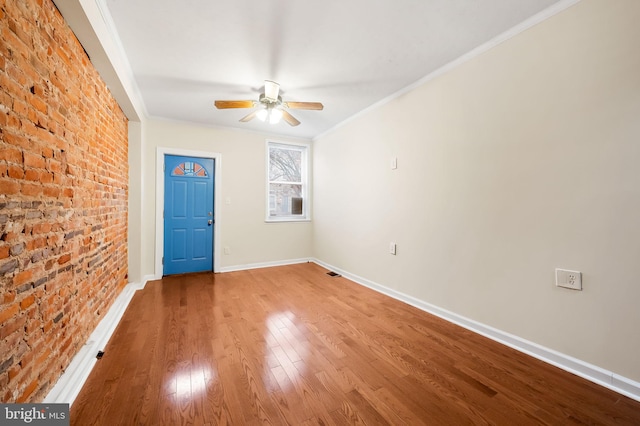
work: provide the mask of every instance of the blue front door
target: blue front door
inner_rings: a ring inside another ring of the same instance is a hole
[[[213,270],[214,188],[214,159],[166,155],[165,159],[164,230],[164,243],[163,274],[166,275]]]

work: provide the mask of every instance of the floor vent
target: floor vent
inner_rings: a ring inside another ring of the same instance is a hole
[[[331,276],[332,277],[340,277],[341,275],[335,272],[331,271],[326,273],[328,274],[327,275]]]

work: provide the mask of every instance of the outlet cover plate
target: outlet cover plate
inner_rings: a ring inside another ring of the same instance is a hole
[[[555,268],[556,282],[556,286],[576,290],[582,290],[582,285],[581,272],[577,271]]]

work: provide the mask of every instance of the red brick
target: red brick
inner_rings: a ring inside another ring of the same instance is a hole
[[[17,129],[21,127],[21,122],[19,118],[15,113],[11,112],[7,115],[6,125],[6,129]],[[7,137],[7,135],[5,135],[5,141],[9,142],[10,137],[12,136]],[[14,143],[14,145],[24,146],[23,144],[19,143]],[[25,139],[27,138],[23,138],[21,139]],[[19,139],[18,142],[20,142]],[[1,73],[0,76],[1,78]],[[1,83],[0,86],[1,88]]]
[[[31,336],[35,333],[42,332],[42,324],[38,321],[37,321],[32,320],[28,321],[25,327],[25,330],[26,334]]]
[[[15,286],[19,286],[30,281],[32,279],[33,275],[33,269],[29,269],[18,273],[14,276],[13,281],[13,285]]]
[[[29,128],[28,134],[34,136],[38,134],[40,126],[39,118],[41,114],[35,108],[29,107],[27,111],[28,130]]]
[[[0,150],[0,158],[10,163],[21,164],[23,163],[23,158],[21,150],[13,147],[6,147]]]
[[[41,154],[34,154],[30,152],[24,152],[24,165],[27,167],[31,167],[43,169],[47,166],[44,158]]]
[[[27,78],[23,71],[17,66],[6,66],[6,72],[8,76],[12,80],[19,86],[24,86],[27,82]],[[3,36],[7,33],[3,32]]]
[[[8,304],[14,301],[16,297],[16,294],[13,292],[8,292],[8,291],[3,294],[3,299],[2,303],[4,304]]]
[[[63,171],[61,162],[52,159],[48,161],[47,168],[48,171],[56,173],[62,173]]]
[[[9,179],[0,179],[0,193],[7,195],[11,195],[16,194],[20,192],[21,186],[17,181]]]
[[[37,234],[45,234],[51,231],[52,224],[45,222],[41,222],[43,223],[38,223],[33,226],[32,230],[32,234],[36,235]]]
[[[32,370],[33,366],[32,365],[32,361],[34,358],[34,349],[30,349],[23,354],[22,354],[20,362],[20,366],[21,366],[23,370]]]
[[[4,339],[9,336],[13,333],[19,330],[23,330],[27,319],[23,316],[17,316],[7,321],[0,329],[0,339]]]
[[[53,181],[53,173],[48,172],[46,171],[42,171],[40,174],[40,182],[44,184],[52,183]]]
[[[63,343],[60,347],[60,349],[59,347],[60,353],[64,353],[68,350],[72,343],[72,336],[69,336]]]
[[[38,182],[40,179],[40,171],[37,169],[29,168],[31,169],[27,169],[24,175],[25,180],[34,181]]]
[[[24,135],[20,134],[20,135],[9,132],[4,132],[4,138],[5,142],[6,142],[14,147],[13,149],[17,149],[15,147],[19,147],[26,149],[30,149],[30,143],[28,139]],[[23,165],[23,158],[22,151],[18,151],[20,152],[19,157],[15,162]],[[15,116],[11,115],[9,121],[15,120]],[[19,126],[19,120],[18,122],[18,128]]]
[[[13,317],[18,314],[19,310],[19,306],[16,304],[14,304],[5,309],[1,311],[0,312],[0,324],[4,324],[7,320]]]
[[[32,295],[25,297],[20,303],[20,308],[23,310],[25,310],[35,302],[35,297],[32,293]]]
[[[28,116],[29,109],[28,104],[25,102],[19,99],[14,99],[13,102],[13,112],[19,116],[24,117]]]
[[[47,360],[51,356],[52,352],[50,349],[46,348],[43,352],[38,358],[36,362],[39,364],[44,364]]]
[[[26,243],[26,247],[27,251],[33,251],[40,248],[44,247],[46,244],[46,238],[35,238],[31,240],[30,240]]]
[[[18,364],[19,365],[14,365],[10,370],[9,368],[8,375],[9,381],[11,381],[13,380],[21,373],[22,369],[20,365]]]
[[[54,152],[52,148],[50,147],[44,147],[41,152],[43,157],[46,158],[50,159],[54,157]]]
[[[19,236],[20,235],[15,232],[6,232],[4,235],[4,241],[8,243],[11,243],[17,240]]]
[[[16,402],[19,403],[23,403],[29,400],[29,398],[33,392],[37,389],[39,382],[38,384],[38,379],[35,379],[27,386],[21,395],[17,398]]]
[[[72,65],[68,56],[64,49],[61,47],[57,47],[59,48],[55,49],[55,53],[65,62],[67,66],[71,66]]]
[[[43,188],[43,195],[48,196],[46,197],[56,198],[60,195],[61,191],[62,190],[58,187],[51,187],[47,186]]]
[[[21,167],[14,165],[9,165],[7,169],[8,178],[9,177],[15,179],[21,179],[23,178],[25,173],[22,167]]]
[[[24,182],[19,186],[21,187],[20,191],[23,195],[28,196],[36,196],[41,194],[42,192],[42,187],[40,184],[36,184]]]

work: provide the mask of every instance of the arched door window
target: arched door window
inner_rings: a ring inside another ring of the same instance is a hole
[[[208,175],[206,170],[203,166],[196,162],[183,162],[174,168],[172,172],[172,176],[198,177],[207,177]]]

